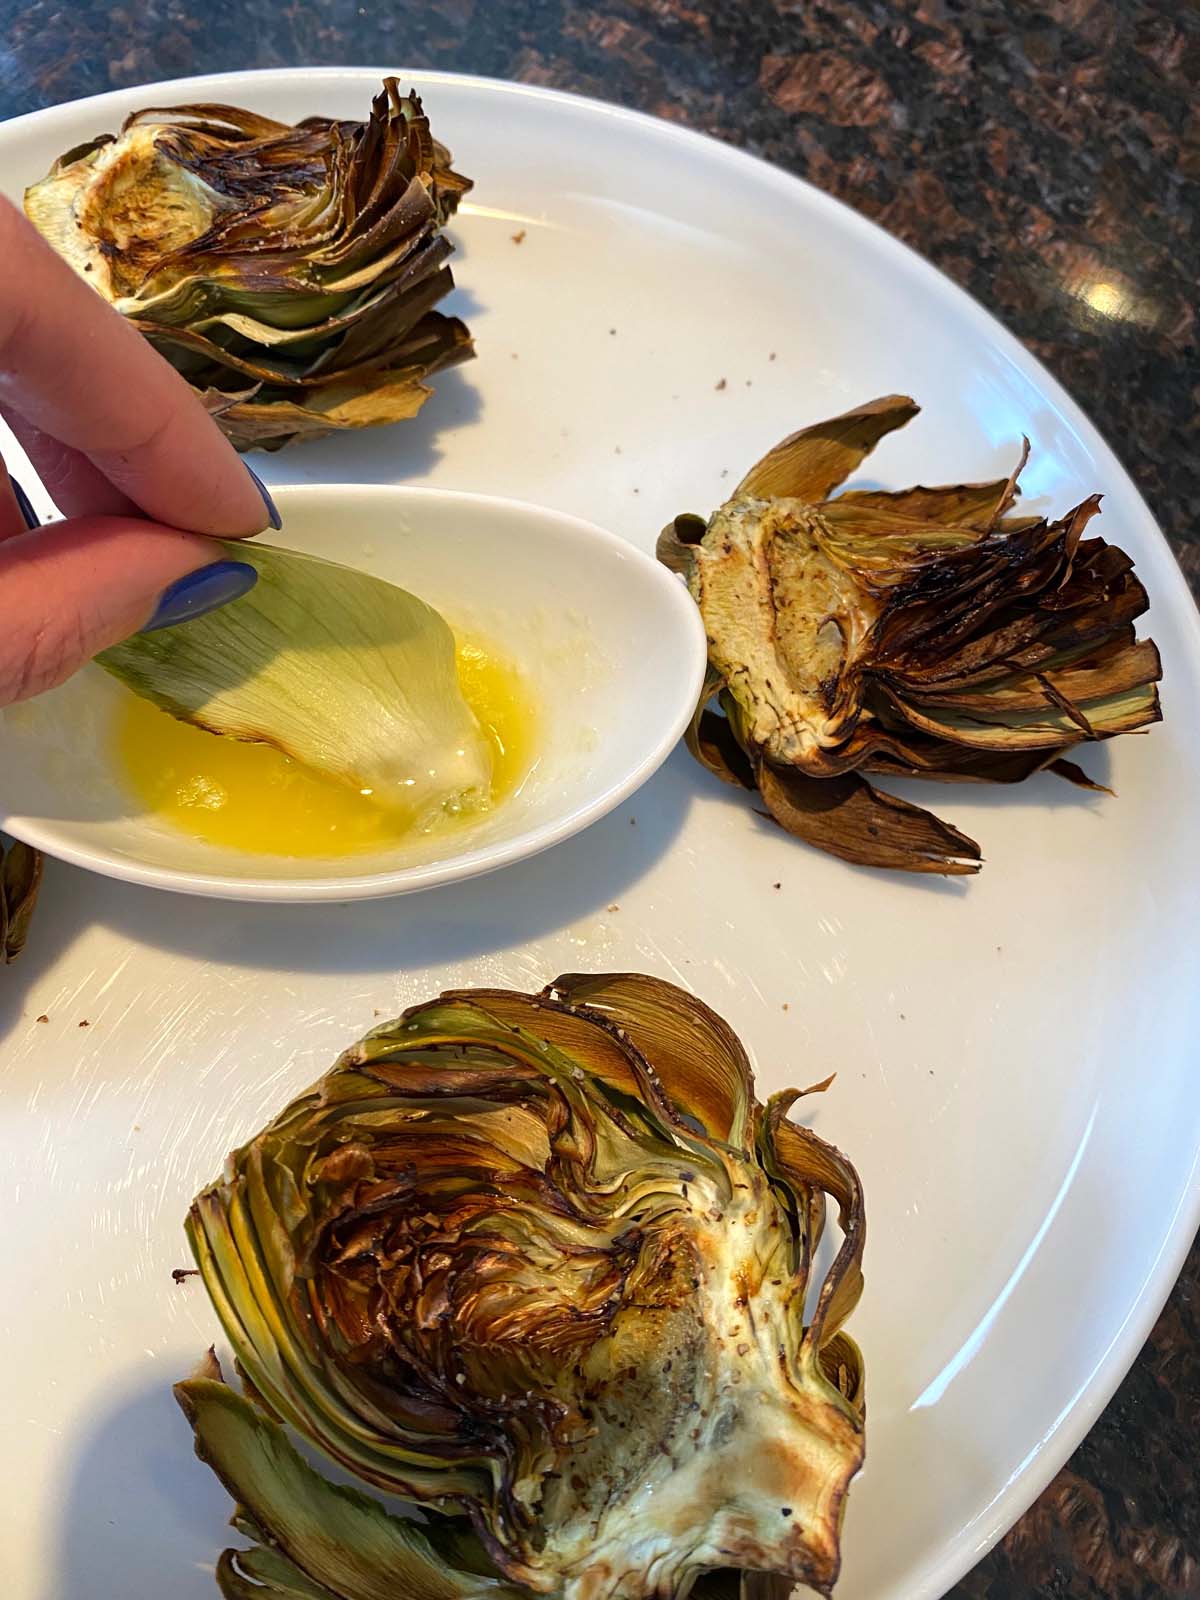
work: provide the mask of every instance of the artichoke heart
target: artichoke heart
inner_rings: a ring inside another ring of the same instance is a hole
[[[674,1594],[773,1596],[802,1581],[827,1594],[838,1574],[845,1493],[863,1458],[863,1369],[858,1349],[841,1329],[862,1291],[863,1208],[858,1176],[839,1151],[787,1117],[796,1091],[757,1102],[747,1056],[726,1023],[689,994],[649,976],[563,976],[537,995],[495,990],[453,991],[377,1028],[228,1162],[224,1178],[197,1197],[187,1223],[193,1252],[246,1382],[247,1400],[221,1392],[213,1375],[179,1386],[201,1453],[247,1510],[245,1531],[340,1596],[521,1590],[579,1600],[631,1600]],[[398,1557],[393,1582],[331,1581],[278,1532],[293,1497],[262,1466],[263,1449],[285,1450],[282,1420],[356,1475],[425,1509],[421,1571]],[[838,1204],[842,1241],[805,1311],[828,1196]],[[228,1551],[223,1562],[249,1572],[265,1551]],[[246,1439],[238,1450],[220,1444],[232,1410]]]
[[[879,439],[909,421],[919,409],[908,397],[890,396],[790,436],[758,463],[710,519],[680,515],[659,538],[659,558],[686,577],[709,633],[709,673],[687,740],[696,759],[726,781],[758,790],[770,816],[795,835],[850,862],[922,872],[972,874],[981,864],[978,844],[930,813],[872,786],[863,773],[957,781],[1016,782],[1046,768],[1078,784],[1098,789],[1065,754],[1082,742],[1103,740],[1159,721],[1160,658],[1153,641],[1136,639],[1133,623],[1149,603],[1127,554],[1084,531],[1100,507],[1095,494],[1057,520],[1010,514],[1029,446],[1008,479],[946,487],[831,492],[856,470]]]
[[[20,841],[13,841],[6,846],[0,838],[0,958],[6,964],[14,961],[24,948],[42,880],[43,858],[38,851]]]
[[[238,448],[276,448],[294,439],[412,417],[431,392],[421,379],[472,354],[466,326],[432,308],[454,285],[446,260],[453,248],[441,231],[472,184],[451,168],[449,152],[432,137],[419,99],[388,78],[365,123],[311,117],[294,126],[234,107],[203,104],[147,109],[129,116],[119,131],[69,151],[25,195],[25,212],[50,244],[183,374]]]
[[[341,779],[420,830],[447,814],[485,807],[491,794],[492,750],[458,684],[454,635],[439,613],[414,595],[362,571],[254,541],[223,546],[230,556],[254,566],[259,580],[245,596],[182,626],[141,633],[102,653],[97,662],[126,686],[183,721],[235,739],[271,744],[312,769]]]

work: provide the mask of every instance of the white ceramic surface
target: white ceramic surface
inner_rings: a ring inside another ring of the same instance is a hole
[[[202,1290],[169,1277],[186,1259],[179,1218],[224,1154],[377,1018],[451,983],[537,985],[564,969],[641,968],[688,984],[727,1016],[751,1047],[764,1089],[839,1073],[814,1113],[819,1130],[855,1157],[868,1193],[867,1293],[852,1325],[869,1362],[869,1463],[850,1499],[840,1600],[927,1600],[949,1586],[1027,1505],[1094,1419],[1135,1354],[1173,1280],[1197,1221],[1200,828],[1200,630],[1180,573],[1124,471],[1075,405],[997,324],[902,246],[790,177],[672,126],[535,90],[418,74],[434,126],[478,185],[456,226],[458,301],[478,335],[479,361],[438,381],[438,395],[414,423],[256,461],[272,481],[402,480],[509,494],[595,519],[649,552],[661,523],[684,507],[706,512],[750,461],[788,429],[891,389],[914,393],[927,409],[868,464],[873,482],[985,477],[1008,470],[1022,430],[1034,443],[1026,490],[1035,504],[1059,508],[1102,488],[1102,531],[1136,555],[1165,663],[1165,725],[1084,760],[1119,796],[1091,797],[1045,777],[1016,792],[909,787],[983,842],[988,863],[975,881],[913,881],[847,867],[784,838],[678,752],[636,798],[569,843],[489,878],[398,902],[294,909],[187,901],[55,867],[24,959],[0,976],[0,1341],[0,1547],[10,1600],[208,1600],[229,1503],[196,1461],[168,1388],[215,1333]],[[0,130],[0,180],[13,194],[62,150],[147,102],[233,99],[279,115],[362,114],[378,75],[288,71],[137,90],[29,118]]]
[[[355,856],[314,859],[262,857],[193,839],[141,812],[122,783],[112,736],[113,715],[127,692],[95,667],[50,694],[0,712],[0,827],[64,860],[139,884],[233,899],[288,902],[361,899],[430,888],[492,871],[569,838],[629,797],[664,762],[693,713],[703,680],[706,650],[700,617],[680,581],[630,544],[577,517],[493,497],[386,485],[281,487],[276,498],[285,527],[275,542],[362,568],[410,589],[443,612],[457,630],[495,643],[519,671],[538,718],[535,764],[517,792],[473,824]]]

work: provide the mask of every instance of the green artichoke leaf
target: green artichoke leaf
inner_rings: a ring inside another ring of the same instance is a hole
[[[682,1592],[716,1568],[773,1573],[826,1591],[836,1578],[844,1494],[863,1457],[862,1360],[840,1327],[861,1291],[862,1201],[854,1169],[829,1145],[786,1120],[787,1102],[759,1105],[746,1053],[726,1022],[692,996],[651,976],[563,975],[537,995],[480,989],[449,993],[375,1029],[228,1161],[224,1177],[197,1196],[187,1223],[194,1256],[249,1388],[276,1415],[365,1481],[413,1502],[460,1531],[437,1546],[460,1570],[496,1572],[524,1590],[586,1600],[601,1573],[608,1593],[631,1600]],[[805,1307],[827,1194],[838,1205],[844,1240],[806,1328]],[[260,1505],[239,1495],[253,1524],[273,1534]],[[330,1579],[272,1538],[310,1579]],[[468,1518],[479,1545],[461,1539]]]
[[[1055,691],[1051,679],[1040,680],[1041,696],[1013,691],[1006,705],[1003,691],[990,698],[976,697],[965,711],[924,709],[917,703],[894,699],[895,710],[916,730],[972,748],[988,751],[1056,750],[1077,743],[1080,737],[1096,738],[1137,730],[1156,718],[1157,694],[1153,682],[1137,684],[1101,697],[1072,702],[1062,691]]]
[[[830,492],[857,467],[881,437],[917,414],[912,400],[889,396],[791,435],[759,462],[706,524],[690,513],[675,517],[658,539],[659,560],[684,577],[705,621],[710,669],[685,742],[695,758],[723,781],[759,790],[769,815],[791,833],[852,864],[953,875],[978,871],[980,847],[951,825],[872,786],[866,774],[893,774],[957,782],[1017,782],[1044,770],[1097,789],[1065,754],[1079,744],[1140,730],[1159,719],[1160,656],[1152,640],[1138,640],[1133,625],[1149,602],[1125,552],[1084,533],[1101,506],[1098,494],[1087,497],[1060,519],[1009,515],[1030,450],[1027,439],[1008,479],[930,488]]]
[[[218,1560],[216,1574],[218,1588],[226,1600],[341,1600],[337,1593],[323,1585],[315,1584],[293,1563],[269,1548],[245,1549],[225,1549]]]
[[[0,951],[6,964],[14,961],[24,948],[41,885],[43,873],[43,858],[40,852],[20,841],[13,841],[6,847],[0,838]]]
[[[272,744],[300,762],[352,785],[421,828],[443,816],[486,805],[491,791],[491,757],[486,738],[460,692],[453,633],[439,613],[413,595],[370,574],[299,553],[247,542],[223,546],[230,558],[253,565],[259,582],[242,598],[178,627],[139,634],[99,655],[97,662],[126,686],[182,720],[229,738]]]
[[[174,1393],[194,1432],[196,1454],[213,1470],[237,1504],[236,1527],[262,1541],[258,1549],[225,1551],[218,1570],[218,1582],[225,1596],[311,1600],[422,1600],[516,1600],[516,1590],[498,1578],[456,1569],[434,1543],[438,1532],[392,1515],[376,1500],[351,1487],[332,1484],[302,1459],[283,1429],[219,1379],[199,1377],[177,1384]]]

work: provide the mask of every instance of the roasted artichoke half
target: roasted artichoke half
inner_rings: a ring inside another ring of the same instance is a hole
[[[432,308],[454,285],[446,260],[453,248],[441,230],[471,183],[452,169],[449,152],[432,137],[419,99],[388,78],[365,123],[310,117],[294,126],[235,107],[201,104],[146,109],[128,117],[117,136],[105,135],[67,152],[25,196],[25,211],[47,240],[187,378],[237,447],[275,449],[293,440],[412,417],[431,392],[422,379],[472,354],[465,324]]]
[[[790,832],[849,862],[919,872],[976,873],[982,855],[976,843],[929,812],[874,787],[863,773],[955,781],[1017,782],[1043,769],[1095,788],[1066,754],[1080,744],[1143,728],[1159,719],[1160,658],[1153,641],[1137,639],[1133,624],[1149,603],[1128,555],[1101,539],[1083,537],[1101,499],[1093,494],[1058,520],[1010,514],[1029,446],[1008,479],[946,487],[831,492],[856,470],[881,437],[910,421],[919,409],[909,397],[889,396],[791,435],[755,465],[711,519],[680,515],[659,537],[659,558],[685,576],[707,624],[710,672],[686,741],[694,756],[719,778],[758,791],[770,816]]]
[[[490,989],[448,993],[375,1030],[228,1162],[224,1179],[198,1196],[187,1223],[193,1252],[246,1382],[245,1400],[208,1374],[178,1386],[198,1444],[240,1506],[234,1523],[259,1547],[225,1552],[219,1573],[225,1595],[304,1595],[315,1600],[533,1592],[583,1600],[636,1600],[642,1596],[773,1597],[798,1580],[826,1593],[836,1579],[845,1490],[863,1460],[863,1371],[858,1349],[840,1329],[862,1291],[863,1207],[858,1177],[837,1150],[788,1118],[795,1090],[758,1104],[745,1051],[725,1023],[691,995],[645,975],[563,976],[536,996]],[[330,1486],[296,1460],[280,1418],[364,1481],[418,1504],[428,1515],[420,1528],[391,1519],[375,1500]],[[810,1284],[828,1196],[838,1204],[842,1239],[820,1286]]]
[[[6,845],[0,837],[0,948],[5,964],[14,961],[24,947],[42,879],[43,859],[39,852],[18,840]]]

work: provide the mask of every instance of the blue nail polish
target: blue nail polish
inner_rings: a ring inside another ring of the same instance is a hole
[[[185,623],[240,598],[254,586],[258,576],[254,567],[246,563],[226,560],[210,564],[180,579],[164,591],[152,616],[140,631],[145,633]]]
[[[41,526],[40,521],[27,494],[21,486],[10,474],[9,479],[10,486],[20,512],[28,530],[33,531]]]
[[[282,520],[279,512],[269,491],[264,483],[249,465],[243,461],[244,466],[261,496],[268,513],[271,528],[276,531],[280,531],[282,527]]]

